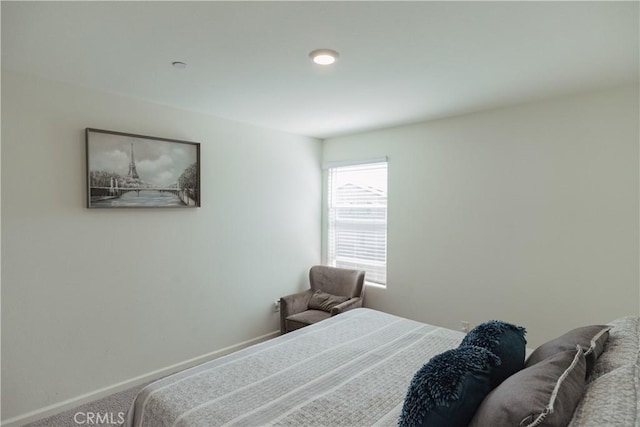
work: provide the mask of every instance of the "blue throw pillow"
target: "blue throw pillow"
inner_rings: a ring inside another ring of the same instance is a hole
[[[435,356],[415,374],[410,384],[399,420],[399,427],[467,427],[479,405],[491,390],[490,379],[490,373],[493,368],[501,363],[499,358],[484,348],[469,346],[449,350]]]
[[[494,389],[507,378],[524,368],[526,347],[526,341],[524,337],[526,333],[525,328],[501,321],[493,320],[481,324],[470,331],[461,342],[460,346],[476,346],[484,348],[488,350],[500,358],[501,362],[500,366],[491,371],[491,385]]]

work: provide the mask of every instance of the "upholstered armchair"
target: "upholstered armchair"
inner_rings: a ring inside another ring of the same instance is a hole
[[[362,271],[317,265],[311,268],[309,273],[310,289],[306,291],[282,297],[280,303],[281,333],[286,333],[320,321],[353,308],[362,307],[364,288],[365,271]]]

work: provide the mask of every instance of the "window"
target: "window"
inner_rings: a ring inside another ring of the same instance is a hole
[[[328,228],[328,264],[335,267],[366,270],[366,281],[386,286],[387,230],[387,161],[380,162],[328,168]]]

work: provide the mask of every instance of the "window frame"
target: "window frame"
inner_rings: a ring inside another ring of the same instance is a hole
[[[330,169],[380,163],[386,163],[387,175],[387,187],[389,180],[389,162],[387,157],[369,159],[326,162],[322,164],[322,238],[322,260],[325,265],[331,265],[329,261],[329,181]],[[385,233],[386,238],[385,249],[385,260],[384,264],[385,274],[385,283],[372,282],[365,277],[365,285],[386,289],[388,285],[388,229],[389,219],[388,214],[389,210],[388,197],[388,186],[387,188],[387,201],[386,210]]]

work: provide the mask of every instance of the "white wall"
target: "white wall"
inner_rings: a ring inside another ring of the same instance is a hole
[[[489,319],[503,319],[527,326],[529,345],[534,346],[573,327],[639,313],[639,129],[638,86],[633,86],[413,125],[326,140],[323,145],[324,162],[389,156],[388,259],[388,289],[367,288],[366,306],[458,330],[461,319],[476,324]]]
[[[321,146],[319,141],[165,107],[133,99],[3,72],[2,84],[2,418],[6,420],[196,357],[279,329],[278,316],[271,311],[273,300],[306,286],[309,266],[320,261]],[[186,210],[86,210],[84,128],[88,127],[201,142],[202,208]]]

